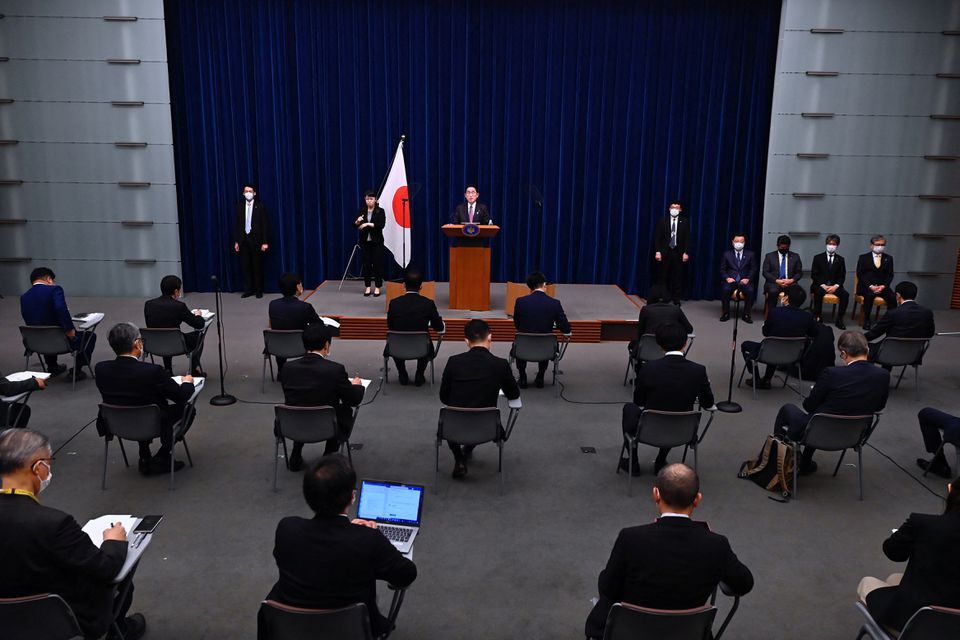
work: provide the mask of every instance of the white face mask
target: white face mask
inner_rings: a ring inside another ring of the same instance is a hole
[[[675,218],[679,216],[680,214],[680,210],[671,208],[669,211],[670,215]]]
[[[835,253],[837,249],[837,245],[831,244],[827,244],[826,247],[826,252],[831,255]]]
[[[253,200],[254,198],[254,194],[250,192],[246,192],[242,195],[244,195],[244,197],[248,202]]]
[[[736,251],[742,251],[744,247],[744,243],[739,242],[735,242],[734,244],[733,242],[733,246]]]
[[[885,249],[885,245],[873,245],[872,249],[874,254],[881,254],[883,253]]]
[[[49,485],[52,479],[52,470],[49,465],[46,461],[40,460],[37,464],[42,463],[47,466],[48,472],[46,479],[40,479],[40,487],[38,493],[42,493]],[[39,474],[35,473],[39,479]]]

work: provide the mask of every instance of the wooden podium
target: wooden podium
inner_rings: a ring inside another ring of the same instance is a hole
[[[482,240],[494,237],[500,231],[497,225],[447,224],[442,227],[443,234],[451,239],[450,256],[450,299],[449,308],[465,310],[486,311],[490,309],[490,247],[482,245]]]

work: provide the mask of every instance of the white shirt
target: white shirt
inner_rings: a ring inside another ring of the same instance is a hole
[[[683,357],[685,354],[681,351],[678,350],[674,351],[669,351],[664,354],[664,356],[677,355]]]
[[[687,514],[675,513],[674,513],[669,512],[660,514],[661,519],[662,518],[667,517],[688,518],[689,520],[690,516]]]
[[[245,232],[247,235],[251,233],[253,200],[246,202],[245,219]]]

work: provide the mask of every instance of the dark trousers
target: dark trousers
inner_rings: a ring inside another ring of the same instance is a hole
[[[517,358],[516,362],[519,374],[521,378],[526,378],[526,371],[527,361]],[[538,362],[538,369],[537,378],[543,378],[548,367],[550,360]]]
[[[639,420],[642,408],[631,402],[624,405],[622,413],[622,429],[623,433],[632,435],[636,434]],[[665,461],[670,450],[667,446],[666,448],[659,448],[657,458],[657,463],[661,463]],[[634,466],[637,466],[637,456],[636,449],[630,453],[634,456]]]
[[[936,453],[944,441],[953,444],[960,444],[960,417],[955,416],[931,407],[927,407],[918,412],[918,420],[926,451],[930,453]]]
[[[154,457],[161,460],[167,459],[171,453],[174,441],[173,425],[184,417],[185,404],[172,404],[161,408],[162,417],[161,444]],[[152,440],[139,442],[139,456],[141,460],[149,460],[151,457],[150,446]],[[190,425],[189,422],[183,432],[185,434]]]
[[[68,338],[72,349],[78,350],[77,359],[77,366],[81,367],[90,365],[92,361],[92,354],[94,350],[97,337],[95,333],[83,331],[77,331],[73,338]],[[58,362],[58,355],[45,355],[43,357],[48,369],[57,366]]]
[[[430,362],[430,358],[421,358],[416,360],[417,364],[416,369],[416,374],[423,375],[427,366]],[[401,370],[404,374],[406,373],[405,362],[407,361],[397,358],[392,358],[399,373]]]
[[[799,407],[793,404],[785,404],[780,409],[776,417],[774,433],[782,436],[785,435],[792,441],[798,441],[802,436],[810,419],[810,415],[806,413]],[[801,467],[809,464],[812,459],[815,449],[805,446],[800,462]]]
[[[202,345],[200,342],[201,331],[193,331],[195,332],[185,333],[184,336],[185,344],[187,349],[192,352],[189,364],[190,373],[198,369],[202,369],[200,362],[200,358],[202,354]],[[172,372],[172,357],[166,356],[163,359],[163,366],[168,372]]]
[[[353,428],[353,419],[352,412],[349,407],[338,407],[336,413],[337,413],[338,433],[337,437],[325,441],[325,446],[323,455],[328,455],[337,452],[342,442],[348,440]],[[302,452],[304,443],[294,441],[290,458],[302,458]]]
[[[742,354],[745,360],[754,360],[759,354],[761,344],[753,341],[744,341],[741,345]],[[771,365],[767,365],[765,372],[761,379],[769,382],[774,376],[776,371],[776,367]],[[753,376],[759,375],[759,365],[747,365]]]
[[[25,428],[28,424],[31,413],[30,407],[21,402],[15,403],[0,402],[0,430],[6,429],[8,426],[12,427]]]
[[[879,297],[885,301],[888,310],[896,307],[896,300],[895,293],[890,287],[886,287],[881,293],[877,294],[872,293],[869,288],[863,287],[859,293],[863,298],[863,305],[864,323],[870,323],[870,316],[873,311],[873,307],[875,298]]]
[[[722,284],[722,290],[721,301],[723,314],[729,314],[730,308],[731,297],[733,293],[738,287],[738,283],[727,283],[725,280]],[[740,284],[739,288],[747,298],[742,303],[741,309],[744,314],[749,314],[754,304],[756,294],[755,287],[751,284],[744,285]]]
[[[362,255],[362,273],[366,287],[370,287],[373,281],[378,289],[383,286],[383,244],[373,241],[361,240],[360,244]]]
[[[255,244],[249,237],[245,237],[239,244],[239,251],[244,283],[244,293],[251,293],[262,294],[264,288],[263,284],[264,280],[263,267],[263,253],[259,245]]]
[[[678,249],[668,249],[661,254],[661,259],[659,275],[659,283],[666,287],[673,302],[677,304],[680,300],[683,283],[683,272],[684,264],[682,260],[682,252]]]
[[[823,298],[826,294],[820,286],[815,286],[812,290],[812,298],[813,312],[816,319],[822,319],[822,312]],[[849,293],[841,286],[833,293],[839,298],[836,320],[842,320],[847,308],[849,301]]]

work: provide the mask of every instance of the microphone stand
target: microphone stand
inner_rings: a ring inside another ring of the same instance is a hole
[[[236,403],[237,398],[225,392],[224,381],[223,342],[222,334],[221,309],[221,290],[217,276],[212,276],[212,280],[215,288],[215,310],[217,322],[218,346],[219,373],[220,385],[220,394],[210,398],[210,404],[216,406],[227,406]]]
[[[727,400],[716,403],[717,409],[722,412],[731,413],[738,413],[742,411],[742,407],[739,403],[732,401],[732,385],[735,374],[735,368],[736,350],[738,335],[738,325],[740,317],[740,306],[742,294],[739,281],[734,291],[735,307],[735,312],[731,346],[730,375],[728,385],[728,395]]]

